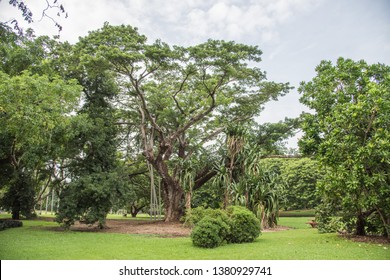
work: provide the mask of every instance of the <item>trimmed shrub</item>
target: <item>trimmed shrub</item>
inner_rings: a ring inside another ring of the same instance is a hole
[[[246,208],[238,206],[232,206],[226,211],[219,209],[205,209],[201,207],[193,209],[190,214],[187,213],[186,219],[187,225],[190,224],[195,226],[191,234],[192,241],[195,246],[209,248],[214,248],[226,243],[236,243],[253,242],[260,234],[260,222],[252,212]]]
[[[195,226],[198,222],[204,218],[206,214],[206,210],[205,208],[201,206],[201,207],[194,208],[186,211],[186,213],[184,217],[184,225],[191,228]]]
[[[227,224],[229,224],[229,218],[225,211],[224,211],[220,209],[215,209],[209,208],[205,209],[204,207],[199,207],[192,209],[186,213],[184,220],[184,225],[189,227],[193,227],[197,225],[204,217],[211,217],[220,219]]]
[[[19,227],[23,226],[23,223],[21,221],[13,220],[0,220],[0,230],[4,230],[8,228]]]
[[[230,226],[224,222],[219,218],[215,218],[206,216],[197,223],[191,234],[192,241],[195,246],[207,248],[214,248],[226,243],[226,239],[230,232]]]
[[[260,222],[252,212],[246,208],[238,206],[233,206],[228,208],[228,215],[230,219],[231,230],[227,240],[232,243],[236,243],[253,242],[260,234]]]

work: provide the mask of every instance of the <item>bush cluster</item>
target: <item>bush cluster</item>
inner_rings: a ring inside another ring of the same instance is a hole
[[[0,230],[4,230],[8,228],[19,227],[23,226],[23,223],[21,221],[13,220],[0,220]]]
[[[230,232],[230,226],[224,222],[220,219],[207,216],[201,220],[193,230],[191,234],[192,241],[195,246],[209,248],[214,248],[219,246],[225,243]]]
[[[239,207],[235,206],[237,207],[232,207],[228,209],[228,213],[231,221],[231,231],[229,241],[232,243],[236,243],[253,242],[260,234],[260,224],[257,218],[252,212],[247,209],[243,207]]]
[[[213,248],[220,246],[227,243],[236,243],[253,242],[260,234],[260,222],[252,212],[243,207],[233,206],[224,211],[219,209],[205,209],[201,207],[193,209],[190,214],[188,212],[185,220],[186,224],[193,226],[191,237],[193,244],[198,247]]]

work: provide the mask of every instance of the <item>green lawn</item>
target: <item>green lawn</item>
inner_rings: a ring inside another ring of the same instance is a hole
[[[282,211],[279,213],[280,217],[314,217],[315,215],[315,209],[306,209],[302,210],[296,210]]]
[[[296,218],[286,217],[280,219],[280,224],[295,228],[290,230],[275,232],[265,232],[254,243],[242,244],[231,244],[213,249],[204,249],[193,247],[190,238],[164,238],[148,235],[115,234],[86,232],[69,232],[55,231],[52,227],[58,227],[57,223],[37,220],[33,221],[23,221],[24,226],[20,228],[14,228],[0,231],[0,259],[5,260],[47,259],[76,260],[82,259],[89,260],[95,259],[108,260],[122,259],[145,260],[167,260],[172,259],[187,260],[199,260],[208,259],[212,260],[235,259],[249,260],[262,259],[280,260],[297,259],[311,259],[315,260],[342,259],[362,260],[390,259],[390,253],[389,244],[373,244],[359,243],[343,239],[334,234],[318,234],[316,230],[309,227],[306,223],[310,218],[300,217]]]

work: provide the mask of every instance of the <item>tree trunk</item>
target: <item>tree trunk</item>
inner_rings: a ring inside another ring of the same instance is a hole
[[[165,211],[165,222],[178,222],[183,214],[183,206],[182,208],[183,198],[184,192],[178,182],[174,182],[173,184],[168,184],[163,180],[164,205]]]
[[[365,218],[366,218],[364,214],[363,213],[359,213],[357,217],[356,225],[355,234],[361,236],[365,236],[366,234],[365,227],[366,223]]]
[[[131,211],[131,217],[135,218],[136,217],[138,213],[138,209],[136,207],[132,206],[131,209],[130,213]]]
[[[191,207],[192,193],[193,192],[190,191],[186,192],[185,197],[185,207],[187,211],[190,211],[191,209]]]
[[[12,199],[14,199],[12,205],[12,219],[17,220],[21,219],[20,218],[20,210],[21,206],[20,204],[19,197],[17,196]]]
[[[130,211],[131,217],[135,218],[139,212],[140,211],[146,206],[137,207],[133,205],[132,205],[130,209]]]

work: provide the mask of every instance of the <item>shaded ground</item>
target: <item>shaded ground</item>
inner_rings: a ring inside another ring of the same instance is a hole
[[[85,224],[77,223],[70,228],[74,231],[94,232],[113,233],[136,234],[144,234],[159,235],[163,237],[184,237],[189,236],[191,232],[191,228],[185,227],[182,223],[176,222],[170,222],[147,220],[116,220],[110,219],[106,221],[106,227],[103,229],[98,229],[95,225],[89,226]],[[281,226],[274,229],[262,230],[265,232],[285,230],[290,229],[287,227],[283,227]]]
[[[180,223],[169,222],[148,220],[114,220],[110,219],[106,221],[106,227],[103,229],[99,229],[95,226],[90,226],[83,224],[78,223],[71,227],[72,230],[77,231],[91,231],[111,233],[138,234],[155,234],[168,237],[190,236],[191,229],[185,227]]]
[[[388,238],[381,236],[369,236],[371,235],[363,236],[352,235],[344,234],[339,235],[344,238],[349,239],[356,242],[374,243],[379,244],[383,244],[390,243],[390,238]]]

